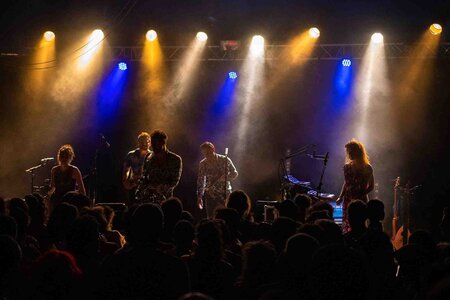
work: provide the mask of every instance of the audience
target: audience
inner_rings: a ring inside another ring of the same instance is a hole
[[[279,216],[272,222],[255,222],[252,217],[251,200],[244,191],[234,191],[227,200],[225,208],[218,209],[213,219],[195,220],[189,212],[183,210],[182,200],[170,197],[159,205],[153,204],[132,205],[117,215],[110,206],[93,206],[89,198],[71,192],[48,216],[44,198],[37,194],[0,201],[0,299],[281,299],[448,299],[450,287],[450,237],[448,208],[444,210],[440,231],[440,240],[434,240],[430,232],[419,230],[413,231],[407,244],[394,253],[392,242],[381,226],[385,215],[383,202],[375,199],[368,202],[354,200],[347,206],[350,231],[343,235],[340,226],[333,220],[333,207],[327,202],[313,199],[302,194],[276,205]]]

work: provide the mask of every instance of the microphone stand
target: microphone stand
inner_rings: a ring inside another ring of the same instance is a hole
[[[316,197],[319,198],[319,195],[322,188],[323,182],[323,180],[327,164],[329,157],[329,152],[327,152],[324,157],[323,160],[323,165],[319,182],[316,193]]]
[[[310,148],[313,148],[317,145],[312,144],[308,144],[300,148],[288,155],[280,159],[280,165],[282,166],[283,170],[283,180],[280,181],[281,189],[280,188],[281,194],[281,198],[286,201],[284,185],[283,183],[286,179],[288,175],[288,172],[286,166],[286,160],[293,158],[293,157],[305,154]]]
[[[227,192],[228,184],[227,186],[228,172],[228,148],[225,148],[225,172],[224,176],[225,180],[224,187],[224,201],[226,201],[227,196]]]

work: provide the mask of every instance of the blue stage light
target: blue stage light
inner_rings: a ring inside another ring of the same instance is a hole
[[[127,64],[124,62],[120,62],[118,65],[119,70],[123,71],[127,70]]]
[[[352,63],[350,59],[343,59],[342,61],[342,65],[345,67],[350,67]]]
[[[237,78],[238,77],[236,72],[229,72],[228,75],[229,78],[233,80]]]

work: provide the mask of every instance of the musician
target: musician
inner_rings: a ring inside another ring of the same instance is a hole
[[[58,165],[54,166],[51,170],[51,181],[49,194],[51,201],[50,206],[53,208],[62,202],[64,195],[68,192],[76,191],[82,195],[86,195],[86,191],[83,182],[81,173],[77,167],[71,164],[71,163],[75,157],[74,151],[71,145],[67,144],[60,147],[58,151],[57,158]]]
[[[127,156],[123,165],[122,172],[122,180],[123,186],[128,192],[128,202],[131,203],[133,202],[138,184],[142,176],[143,166],[144,168],[145,159],[150,153],[150,135],[146,132],[141,132],[138,136],[137,140],[138,144],[138,148],[128,152]]]
[[[156,201],[150,200],[153,202],[159,202],[165,199],[173,196],[173,191],[178,184],[182,173],[182,160],[180,156],[168,150],[167,145],[167,134],[160,130],[155,130],[151,135],[151,146],[152,152],[148,157],[144,164],[144,171],[142,181],[138,189],[138,193],[141,193],[145,190],[151,190],[152,196],[155,196]],[[144,198],[149,196],[147,195],[142,199],[138,199],[139,202],[145,202],[149,200]],[[139,194],[137,197],[141,197]]]
[[[345,145],[346,153],[346,163],[343,168],[345,180],[339,197],[335,203],[340,204],[342,201],[343,219],[343,229],[344,233],[350,229],[349,227],[347,210],[349,203],[353,200],[361,200],[367,203],[368,199],[368,195],[374,188],[374,179],[373,170],[364,146],[362,143],[354,139],[353,139]]]
[[[225,205],[225,200],[231,192],[232,189],[230,181],[235,179],[238,175],[238,173],[231,159],[223,155],[217,154],[215,151],[215,146],[210,142],[205,142],[200,145],[200,148],[204,159],[200,161],[197,183],[197,205],[201,208],[206,207],[207,218],[212,218],[217,207]]]

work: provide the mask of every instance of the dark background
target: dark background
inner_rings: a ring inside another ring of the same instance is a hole
[[[150,28],[156,28],[162,45],[187,45],[196,31],[203,30],[209,34],[208,44],[216,44],[225,39],[246,40],[255,33],[264,35],[268,44],[283,44],[302,29],[315,25],[321,29],[320,43],[365,43],[374,31],[383,31],[386,42],[410,42],[418,40],[422,32],[433,22],[439,22],[445,27],[441,41],[448,41],[449,1],[286,1],[243,1],[239,0],[217,1],[167,1],[139,1],[128,14],[120,13],[122,8],[131,8],[135,1],[3,1],[0,23],[0,51],[22,53],[26,47],[33,47],[44,30],[52,29],[57,35],[59,49],[78,37],[80,32],[98,27],[106,29],[109,45],[142,46],[143,35]],[[70,106],[55,105],[49,92],[39,99],[28,93],[26,87],[27,69],[14,67],[22,64],[26,57],[4,58],[0,59],[0,195],[8,197],[26,194],[29,188],[28,175],[22,171],[38,163],[40,158],[56,155],[57,148],[64,143],[73,144],[77,156],[75,162],[85,175],[91,169],[99,133],[103,133],[112,145],[117,175],[126,152],[135,147],[136,135],[143,130],[152,131],[152,115],[147,116],[148,124],[141,118],[144,98],[137,92],[141,83],[138,76],[139,63],[129,63],[128,78],[119,109],[114,119],[98,124],[89,112],[96,93],[87,92],[79,96],[83,104],[74,111]],[[294,70],[263,98],[252,118],[252,143],[239,166],[240,180],[235,186],[249,192],[253,199],[277,198],[279,187],[277,173],[278,162],[288,148],[294,149],[310,143],[316,144],[318,152],[331,152],[323,190],[338,194],[342,181],[343,145],[351,136],[351,119],[335,106],[336,97],[333,90],[335,68],[339,61],[313,61],[300,69]],[[413,204],[417,227],[435,227],[441,216],[442,207],[448,205],[449,181],[449,157],[450,61],[443,58],[429,61],[434,67],[429,91],[422,100],[424,104],[418,119],[420,130],[406,126],[401,122],[409,112],[397,106],[390,122],[396,124],[395,133],[385,140],[374,124],[372,132],[377,134],[377,141],[368,147],[374,166],[382,198],[388,207],[392,202],[392,179],[400,175],[404,181],[422,185]],[[184,174],[176,192],[188,207],[192,207],[195,191],[196,170],[199,159],[198,146],[204,139],[212,139],[220,151],[229,146],[231,158],[242,154],[236,153],[235,136],[229,134],[239,119],[231,117],[222,132],[204,126],[212,104],[229,70],[239,70],[239,62],[202,62],[195,75],[194,88],[175,112],[177,127],[163,128],[169,135],[169,147],[184,158]],[[299,157],[292,161],[293,174],[302,179],[318,184],[321,162]],[[402,76],[400,68],[404,63],[401,59],[388,61],[389,79],[393,87]],[[273,80],[272,65],[266,65],[265,82]],[[170,74],[176,67],[176,63],[166,63]],[[353,67],[356,74],[360,63],[355,61]],[[396,102],[393,94],[389,101]]]

